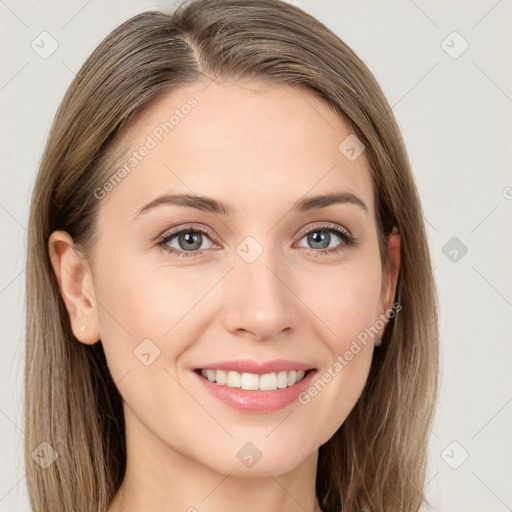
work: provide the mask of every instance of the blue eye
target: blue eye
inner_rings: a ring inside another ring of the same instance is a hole
[[[157,245],[167,252],[172,254],[180,258],[195,257],[203,255],[205,251],[213,246],[210,237],[214,238],[212,231],[204,228],[193,228],[189,227],[184,229],[166,234],[158,240]],[[334,224],[329,223],[316,226],[308,231],[304,232],[299,241],[305,238],[312,247],[304,247],[311,253],[315,255],[326,255],[336,253],[356,244],[357,242],[354,236],[342,228]],[[330,243],[337,238],[341,241],[333,246]],[[209,245],[204,246],[205,239],[209,241]]]
[[[331,224],[327,225],[321,225],[309,230],[301,239],[301,240],[305,238],[307,242],[313,248],[305,247],[308,249],[319,255],[326,255],[336,253],[346,248],[355,245],[356,241],[354,237],[347,231],[346,231],[334,225]],[[342,241],[334,245],[330,245],[333,240],[333,236],[334,234],[334,242],[336,238]]]
[[[194,257],[203,254],[204,249],[203,245],[204,239],[211,235],[211,232],[204,229],[188,228],[179,231],[170,233],[161,238],[157,243],[162,249],[179,257]],[[178,246],[177,248],[170,245],[169,244],[176,239]],[[211,248],[211,244],[207,248]]]

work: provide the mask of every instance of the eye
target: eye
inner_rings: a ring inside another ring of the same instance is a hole
[[[314,254],[323,255],[336,253],[356,244],[356,238],[346,230],[335,224],[328,223],[315,226],[312,230],[311,227],[301,239],[301,240],[306,239],[306,243],[309,244],[309,247],[305,246]]]
[[[214,235],[211,231],[203,228],[191,228],[189,227],[184,229],[166,234],[158,240],[157,245],[167,252],[174,254],[179,257],[193,257],[203,254],[203,251],[212,247],[211,239],[209,244],[204,245],[205,241],[209,240],[209,237]]]

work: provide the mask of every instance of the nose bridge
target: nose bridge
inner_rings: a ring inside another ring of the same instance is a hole
[[[259,339],[270,338],[291,327],[293,320],[293,295],[286,285],[287,277],[283,271],[285,264],[279,260],[278,251],[273,251],[252,237],[248,237],[237,246],[232,271],[229,276],[228,295],[226,304],[228,328],[233,331],[245,331],[250,332]]]

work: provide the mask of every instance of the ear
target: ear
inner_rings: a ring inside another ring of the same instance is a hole
[[[382,280],[382,285],[380,299],[380,304],[382,308],[381,314],[386,314],[392,307],[394,299],[399,272],[400,264],[400,234],[396,226],[388,237],[389,263],[387,268],[383,269]],[[381,338],[384,332],[384,328],[378,337]]]
[[[54,231],[50,236],[48,243],[48,249],[51,263],[57,279],[62,297],[70,317],[70,321],[73,333],[77,340],[85,344],[93,344],[100,340],[99,325],[97,310],[97,305],[94,294],[92,273],[87,261],[76,248],[70,235],[64,231]],[[86,327],[82,331],[82,326]]]
[[[400,265],[400,234],[396,226],[388,237],[388,247],[390,259],[390,262],[387,269],[384,269],[383,274],[381,296],[381,302],[384,308],[383,312],[387,311],[392,307],[395,294]]]

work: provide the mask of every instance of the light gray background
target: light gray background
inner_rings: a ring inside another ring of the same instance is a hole
[[[371,1],[293,0],[295,4],[319,18],[353,48],[375,74],[391,105],[403,132],[424,207],[441,301],[442,384],[440,401],[430,439],[430,468],[426,489],[435,511],[512,511],[512,449],[510,441],[512,419],[511,344],[512,297],[511,246],[512,175],[510,171],[512,131],[512,94],[511,39],[512,1],[506,0],[431,2],[416,0]],[[0,71],[1,147],[0,200],[1,252],[0,295],[2,356],[0,360],[0,512],[28,511],[22,451],[24,437],[22,399],[26,229],[31,191],[40,158],[55,111],[76,71],[100,40],[119,23],[142,11],[171,5],[139,0],[102,2],[95,0],[28,1],[0,0],[0,31],[2,58]],[[44,60],[30,46],[43,30],[49,32],[59,45],[53,54]],[[464,256],[459,249],[445,246],[454,236],[469,249]],[[455,59],[465,42],[452,32],[457,31],[470,47]]]

